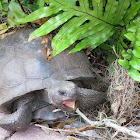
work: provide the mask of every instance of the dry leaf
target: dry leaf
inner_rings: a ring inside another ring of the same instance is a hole
[[[87,55],[91,54],[91,50],[90,46],[87,46],[84,52],[87,54],[85,55]]]
[[[102,111],[105,115],[106,114],[109,112],[109,109],[107,108]]]
[[[120,125],[122,125],[127,121],[126,118],[120,118],[118,121]]]
[[[58,124],[57,129],[65,128],[63,127],[67,124],[71,124],[76,120],[73,118],[71,118],[66,121],[62,123]]]
[[[47,35],[51,41],[53,38],[52,34],[49,34]]]
[[[45,44],[45,48],[46,52],[45,53],[48,61],[52,58],[54,57],[50,54],[52,54],[52,50],[47,47],[47,44]]]
[[[43,123],[45,124],[42,124],[39,126],[45,133],[49,135],[50,134],[50,130],[48,129],[49,127],[47,123]],[[45,126],[46,127],[41,127],[41,126]]]
[[[34,38],[31,36],[29,36],[28,41],[29,42],[33,40]]]
[[[132,106],[133,104],[132,108],[136,108],[134,107],[139,104],[139,102],[137,98],[138,97],[133,96],[135,97],[132,97]]]
[[[7,28],[7,27],[6,23],[2,23],[1,25],[0,23],[0,30],[8,29]]]
[[[140,133],[140,129],[135,132]]]
[[[124,86],[120,85],[114,88],[114,89],[119,91],[124,90]]]
[[[48,48],[48,46],[49,42],[48,44],[49,40],[47,37],[44,37],[44,41],[42,42],[46,42],[45,47],[46,52],[45,52],[47,59],[48,62],[51,58],[53,58],[52,54],[51,56],[52,52],[52,49]]]
[[[16,31],[11,31],[13,32],[5,33],[0,35],[0,40],[1,40],[10,35],[14,33]]]
[[[84,126],[76,128],[67,128],[63,130],[65,130],[72,131],[70,132],[66,132],[67,135],[70,135],[74,133],[74,132],[77,133],[75,132],[80,132],[90,130],[94,129],[92,128],[97,128],[90,125],[86,125],[88,126]]]
[[[43,18],[36,20],[31,22],[31,23],[44,24],[47,20],[47,18]]]
[[[54,57],[51,55],[47,57],[47,61],[48,61]]]
[[[69,137],[69,140],[75,140],[75,138],[73,137]]]
[[[114,113],[115,115],[117,113],[119,108],[121,104],[120,105],[121,101],[122,100],[118,99],[112,103],[111,108],[111,109]]]
[[[42,43],[43,44],[44,43],[48,43],[48,39],[46,35],[45,34],[42,38],[41,44]]]

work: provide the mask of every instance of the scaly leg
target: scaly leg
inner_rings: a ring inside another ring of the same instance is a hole
[[[22,131],[26,130],[29,126],[32,118],[32,110],[31,112],[32,108],[32,102],[30,102],[31,98],[29,100],[29,97],[27,96],[24,98],[18,99],[15,103],[14,107],[15,106],[16,107],[14,112],[11,114],[7,114],[4,118],[0,120],[0,127],[1,127],[8,130],[15,131]]]

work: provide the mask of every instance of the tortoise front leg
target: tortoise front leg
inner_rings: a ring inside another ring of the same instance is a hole
[[[106,94],[104,92],[100,92],[90,89],[82,88],[78,88],[78,93],[79,91],[78,95],[78,98],[77,103],[79,108],[85,110],[89,108],[93,107],[106,101]]]
[[[19,99],[17,102],[16,100],[16,105],[15,112],[14,112],[11,114],[7,114],[4,118],[0,120],[0,127],[13,131],[24,131],[29,127],[32,117],[32,111],[31,111],[32,109],[31,104],[32,106],[31,102],[28,101],[30,100],[24,100],[26,99],[23,98]]]
[[[35,120],[37,122],[41,122],[39,121],[43,122],[44,121],[48,123],[49,124],[54,124],[58,122],[64,118],[65,118],[65,116],[64,112],[63,112],[60,110],[54,112],[52,111],[57,110],[55,106],[53,105],[49,105],[33,112],[33,118],[32,116],[33,120]]]

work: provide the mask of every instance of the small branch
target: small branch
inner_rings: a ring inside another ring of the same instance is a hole
[[[128,128],[120,126],[116,124],[111,122],[112,121],[103,120],[105,121],[93,121],[89,120],[77,107],[76,113],[78,114],[87,122],[92,126],[99,127],[104,126],[113,128],[119,132],[125,133],[131,136],[135,137],[140,138],[140,134],[137,134],[139,133],[132,131],[134,130],[129,130]]]
[[[48,130],[52,130],[58,132],[59,131],[60,132],[64,132],[66,136],[67,135],[76,134],[76,135],[83,136],[91,137],[96,138],[94,137],[98,138],[102,138],[98,135],[99,136],[96,135],[92,136],[92,135],[80,132],[75,129],[57,129],[49,128],[49,127],[37,124],[34,125],[41,128],[44,128],[41,130],[47,129]],[[44,132],[45,132],[45,131],[44,130]]]

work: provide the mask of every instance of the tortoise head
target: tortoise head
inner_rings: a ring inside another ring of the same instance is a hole
[[[49,99],[49,103],[52,104],[61,109],[64,111],[69,111],[67,112],[75,111],[76,109],[76,102],[78,93],[78,89],[77,85],[72,82],[68,81],[56,81],[54,82],[52,87],[48,89],[46,89],[47,93],[47,98]]]

